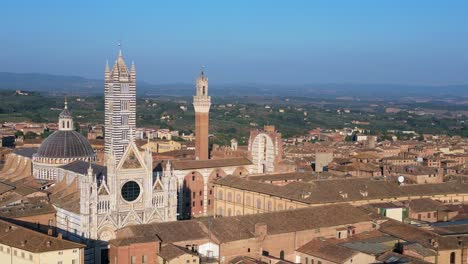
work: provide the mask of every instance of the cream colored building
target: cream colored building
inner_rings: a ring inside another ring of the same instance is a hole
[[[84,249],[85,245],[62,239],[60,235],[57,237],[44,234],[4,221],[0,220],[0,263],[5,264],[50,264],[54,263],[61,264],[80,264],[84,263]]]
[[[162,140],[160,141],[151,141],[146,144],[142,146],[143,149],[151,151],[153,153],[162,153],[181,149],[181,143],[171,140]]]
[[[447,203],[466,203],[468,199],[468,184],[455,182],[432,184],[410,185],[400,186],[395,183],[384,181],[377,181],[369,179],[347,179],[323,180],[307,182],[292,182],[282,186],[274,185],[241,178],[233,176],[227,176],[214,182],[214,208],[216,216],[232,216],[263,213],[273,211],[279,211],[321,205],[341,203],[349,203],[357,206],[374,203],[401,201],[423,198],[429,198]]]

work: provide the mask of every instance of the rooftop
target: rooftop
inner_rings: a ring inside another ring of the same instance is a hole
[[[46,252],[80,248],[84,248],[85,245],[73,242],[50,236],[25,228],[11,223],[6,221],[0,220],[0,244],[7,245],[16,248],[35,253],[39,253]]]

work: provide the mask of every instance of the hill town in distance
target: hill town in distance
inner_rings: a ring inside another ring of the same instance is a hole
[[[57,74],[27,73],[0,72],[0,263],[71,264],[208,264],[468,264],[468,86],[437,84],[338,84],[300,84],[212,83],[210,78],[219,80],[223,74],[214,67],[198,67],[192,83],[156,84],[140,80],[139,55],[133,62],[120,42],[111,60],[103,63],[100,72],[85,77]],[[301,48],[279,38],[287,49]],[[225,36],[235,47],[245,45]],[[251,47],[256,48],[255,36],[245,32],[252,40]],[[65,63],[50,56],[50,63]],[[168,42],[177,42],[173,35],[168,34]],[[255,58],[261,60],[264,53],[259,52]],[[268,77],[276,78],[274,66],[272,72]],[[284,5],[280,13],[289,12]],[[273,20],[282,20],[278,13]],[[68,36],[66,30],[57,33]]]

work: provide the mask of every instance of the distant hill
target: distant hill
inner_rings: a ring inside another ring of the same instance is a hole
[[[454,98],[468,97],[468,85],[436,86],[428,86],[385,84],[315,84],[293,85],[245,84],[216,84],[210,83],[210,93],[215,96],[280,96],[326,98],[392,98],[413,97]],[[17,90],[17,89],[43,92],[57,94],[77,94],[97,95],[103,93],[103,80],[89,79],[77,76],[67,76],[33,73],[16,73],[0,72],[0,89]],[[194,84],[179,83],[167,84],[151,84],[140,80],[137,84],[137,91],[139,95],[154,96],[160,95],[177,96],[191,96],[194,92]]]

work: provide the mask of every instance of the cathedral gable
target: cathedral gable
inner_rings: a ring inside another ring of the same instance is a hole
[[[142,168],[142,166],[139,161],[134,152],[132,151],[126,158],[122,166],[123,169],[133,169]]]
[[[109,195],[109,192],[107,188],[104,184],[102,184],[99,189],[98,191],[98,195]]]
[[[140,169],[145,168],[143,161],[139,152],[137,148],[133,142],[131,142],[128,146],[126,151],[123,156],[119,167],[122,169]]]
[[[162,184],[159,179],[155,182],[153,189],[153,190],[158,191],[163,191],[163,187]]]

